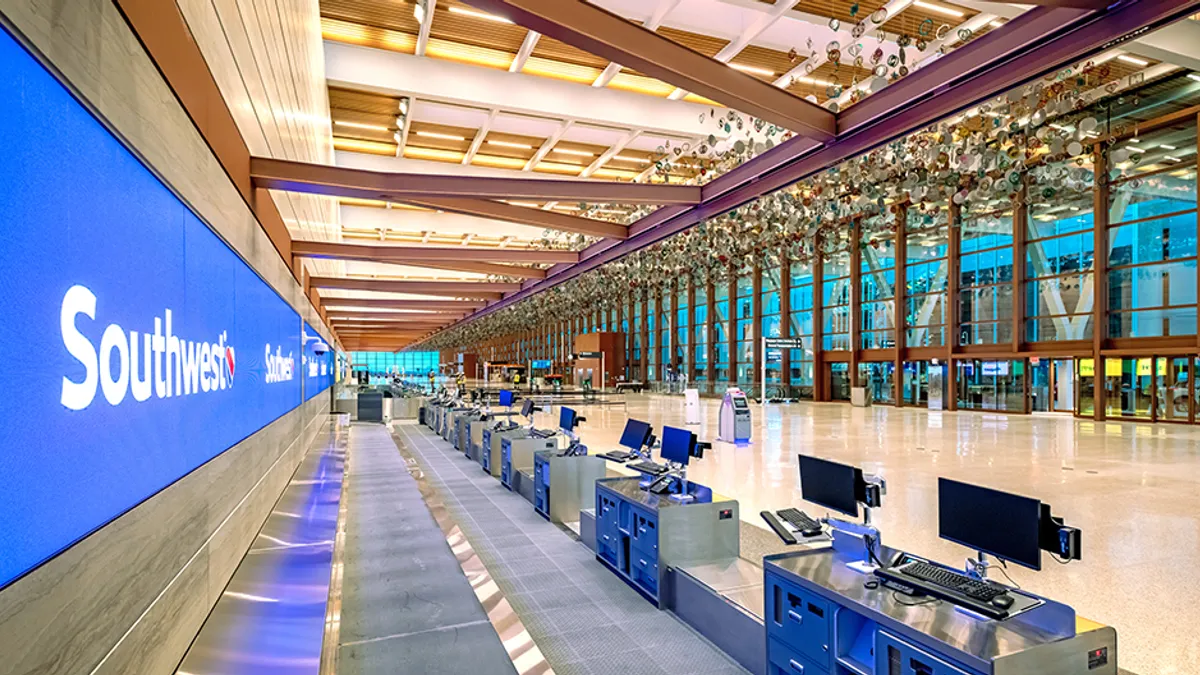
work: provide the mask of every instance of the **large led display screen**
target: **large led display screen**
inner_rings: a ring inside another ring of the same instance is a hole
[[[335,353],[306,321],[304,327],[304,352],[303,365],[305,374],[304,383],[304,396],[306,401],[326,390],[333,384],[335,373],[334,363]],[[324,351],[320,353],[316,350],[317,345],[323,345]]]
[[[0,335],[9,365],[0,372],[0,383],[9,400],[0,427],[0,582],[1,588],[301,404],[301,318],[10,35],[0,30],[0,164],[5,185],[0,190],[0,269],[7,286],[0,295]]]

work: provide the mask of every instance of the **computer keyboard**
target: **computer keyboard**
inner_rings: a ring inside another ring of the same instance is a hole
[[[641,472],[653,475],[660,475],[668,470],[666,467],[647,461],[643,461],[627,465],[628,467]]]
[[[906,564],[901,570],[904,574],[962,594],[972,599],[984,602],[990,602],[993,598],[1007,593],[1007,589],[934,565],[919,561]]]
[[[793,545],[798,543],[796,538],[779,520],[776,515],[769,511],[761,511],[760,515],[783,542],[788,545]]]
[[[532,436],[539,438],[550,438],[556,435],[557,431],[542,429],[534,429],[531,433]]]
[[[777,512],[778,517],[791,525],[806,536],[812,536],[821,532],[821,525],[802,511],[794,508],[787,508]]]
[[[609,461],[620,462],[624,462],[635,457],[632,453],[616,451],[611,451],[597,455]]]

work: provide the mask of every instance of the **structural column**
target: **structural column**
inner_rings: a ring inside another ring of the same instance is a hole
[[[1106,369],[1102,353],[1106,331],[1105,314],[1108,292],[1107,274],[1108,242],[1107,229],[1109,218],[1109,188],[1107,158],[1101,142],[1093,146],[1094,177],[1093,196],[1094,249],[1093,256],[1093,306],[1092,310],[1093,338],[1092,342],[1094,390],[1094,420],[1106,420],[1107,394],[1105,384]]]
[[[949,205],[948,224],[947,294],[945,347],[944,352],[947,364],[946,375],[943,379],[943,407],[948,410],[957,410],[956,362],[952,359],[959,334],[959,317],[960,307],[959,288],[961,260],[961,218],[960,207],[951,200]]]
[[[908,204],[899,204],[896,213],[896,238],[894,245],[896,263],[895,282],[893,286],[893,300],[895,307],[894,324],[895,336],[894,343],[895,349],[893,379],[894,397],[897,407],[902,407],[904,391],[903,381],[904,361],[907,345],[906,317],[907,313],[907,285],[906,281],[907,269],[907,212]]]
[[[756,262],[752,270],[752,277],[751,320],[752,332],[751,347],[753,370],[751,381],[759,387],[759,400],[766,400],[766,384],[763,380],[762,373],[764,362],[764,356],[762,352],[762,268],[760,263]]]

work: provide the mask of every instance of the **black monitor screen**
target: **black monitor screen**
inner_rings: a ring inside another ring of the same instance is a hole
[[[510,407],[513,403],[513,392],[510,390],[501,390],[499,393],[499,405],[503,407]]]
[[[737,410],[747,410],[748,406],[746,400],[743,398],[737,397],[732,399],[733,407]]]
[[[799,465],[802,497],[806,500],[853,517],[858,517],[857,485],[862,481],[861,470],[851,466],[800,454]]]
[[[534,408],[534,404],[533,400],[528,398],[524,400],[521,412],[521,415],[528,418],[532,415]]]
[[[639,450],[645,445],[650,433],[650,427],[648,423],[642,421],[630,419],[627,422],[619,442],[620,445],[634,450]]]
[[[664,426],[662,432],[662,442],[660,452],[662,459],[671,461],[686,465],[688,463],[695,437],[691,431],[672,427]]]
[[[938,479],[939,536],[977,551],[982,551],[1035,570],[1041,570],[1040,539],[1039,541],[1041,504],[1038,500],[943,478]]]
[[[559,427],[565,431],[570,431],[574,429],[576,422],[576,413],[573,409],[565,407],[560,408],[560,418]]]

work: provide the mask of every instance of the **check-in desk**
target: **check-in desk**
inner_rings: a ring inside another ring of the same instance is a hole
[[[501,440],[505,438],[523,438],[529,435],[528,428],[519,426],[514,428],[500,430],[492,426],[485,426],[481,432],[481,451],[479,461],[484,472],[489,473],[494,477],[500,478],[502,471],[502,447]]]
[[[461,406],[447,409],[443,416],[443,422],[441,428],[437,431],[441,437],[448,442],[452,442],[457,428],[457,421],[460,416],[475,412],[476,410],[470,407]]]
[[[595,482],[595,557],[661,609],[669,604],[663,591],[669,570],[676,566],[737,558],[740,550],[738,502],[713,494],[709,488],[693,482],[688,483],[689,493],[695,498],[692,502],[680,503],[664,495],[656,495],[640,488],[640,477],[605,478]]]
[[[606,460],[596,455],[570,456],[558,456],[557,451],[539,451],[534,454],[534,510],[552,522],[566,524],[579,522],[581,511],[595,508],[595,482],[607,476]]]
[[[501,467],[500,482],[505,488],[523,495],[532,503],[533,493],[532,475],[534,464],[534,453],[541,451],[557,451],[559,436],[555,435],[535,435],[527,432],[523,437],[504,437],[500,439],[501,451]],[[527,482],[526,477],[531,478]]]
[[[482,419],[483,415],[482,411],[474,409],[467,412],[458,414],[455,418],[455,426],[451,433],[450,441],[453,447],[466,455],[469,455],[470,447],[470,428],[472,424],[478,422]]]
[[[1020,592],[1042,603],[1002,621],[992,620],[960,609],[951,603],[903,596],[885,587],[865,588],[865,576],[845,565],[854,559],[830,548],[764,557],[764,607],[767,647],[767,674],[778,675],[1117,675],[1116,630],[1094,624],[1078,625],[1074,610],[1060,603]],[[890,560],[895,551],[885,551],[883,558]]]

